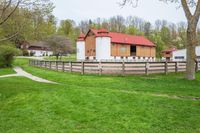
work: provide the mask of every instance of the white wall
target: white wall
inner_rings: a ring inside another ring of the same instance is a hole
[[[37,57],[46,56],[46,55],[49,56],[54,54],[52,53],[54,52],[50,51],[36,50],[28,50],[29,54],[32,52],[36,54],[33,55]]]
[[[96,37],[96,60],[100,61],[101,60],[108,60],[112,59],[111,54],[111,38],[109,37]]]
[[[175,51],[172,53],[173,57],[172,56],[173,61],[186,61],[187,55],[186,54],[187,50],[185,49],[181,49],[183,50],[179,50]],[[200,56],[200,46],[197,46],[196,49],[196,55],[199,56]],[[183,59],[175,59],[175,57],[180,57],[181,56],[185,58]]]
[[[77,60],[85,60],[85,41],[77,41]]]

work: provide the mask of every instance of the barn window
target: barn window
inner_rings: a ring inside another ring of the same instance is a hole
[[[185,59],[185,57],[183,56],[176,56],[175,59]]]
[[[131,46],[131,56],[136,56],[136,46],[132,45]]]
[[[197,56],[197,59],[200,59],[200,56]]]
[[[123,46],[120,48],[120,52],[125,53],[126,52],[126,48],[127,47]]]

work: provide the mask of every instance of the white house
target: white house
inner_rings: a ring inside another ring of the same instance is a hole
[[[42,41],[38,42],[32,42],[30,43],[26,41],[24,41],[23,43],[22,41],[20,48],[23,50],[27,50],[29,54],[29,55],[38,57],[45,56],[49,56],[53,55],[53,51],[51,51],[49,47],[43,42]]]
[[[186,54],[187,50],[185,49],[180,49],[182,50],[177,50],[172,52],[172,60],[175,61],[186,61],[187,55]],[[197,46],[196,49],[196,54],[198,61],[200,58],[200,46]]]
[[[155,60],[156,54],[156,45],[144,37],[142,36],[134,36],[120,33],[112,32],[108,32],[107,30],[103,29],[98,30],[94,29],[90,29],[86,35],[82,34],[81,34],[77,40],[77,60],[95,60],[99,61],[110,60],[140,60],[142,61],[147,60],[151,61]]]

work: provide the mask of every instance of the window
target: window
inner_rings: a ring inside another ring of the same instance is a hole
[[[94,53],[97,51],[93,50]]]
[[[184,56],[176,56],[175,59],[185,59]]]
[[[121,54],[122,53],[125,53],[126,51],[126,47],[124,46],[123,45],[120,49]]]
[[[200,59],[200,56],[197,56],[197,59]]]
[[[96,57],[93,57],[94,60],[96,60]]]
[[[121,59],[123,59],[123,56],[121,56]]]
[[[133,59],[136,59],[134,56]]]
[[[131,46],[131,56],[136,56],[136,46],[132,45]]]

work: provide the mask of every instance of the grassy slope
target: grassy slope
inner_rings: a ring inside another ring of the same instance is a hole
[[[98,133],[106,132],[127,132],[166,133],[172,133],[176,132],[187,133],[196,133],[200,132],[200,102],[183,99],[173,99],[148,95],[150,93],[164,94],[186,96],[195,96],[200,97],[200,74],[198,74],[198,80],[190,82],[180,78],[183,75],[168,75],[170,76],[155,75],[153,77],[122,77],[100,76],[102,77],[91,75],[81,76],[78,74],[61,73],[25,66],[25,60],[21,60],[20,63],[28,71],[36,75],[61,83],[60,85],[53,85],[43,84],[31,81],[22,77],[0,79],[0,132],[7,133],[23,133],[27,132],[31,133],[38,132],[36,133],[77,132],[100,132]]]
[[[12,68],[0,68],[0,76],[10,74],[14,74],[15,73],[13,69],[12,71]]]

